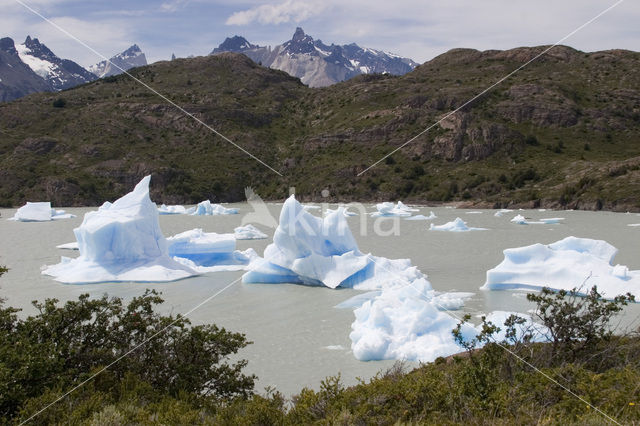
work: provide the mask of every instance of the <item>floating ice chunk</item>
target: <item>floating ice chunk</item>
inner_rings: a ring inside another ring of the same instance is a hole
[[[345,348],[341,345],[331,345],[324,347],[329,350],[344,350]]]
[[[500,209],[493,215],[496,217],[500,217],[504,215],[506,213],[512,212],[514,210],[508,209]]]
[[[449,309],[460,308],[463,297],[459,294],[450,296],[436,295],[426,277],[407,259],[392,260],[361,253],[350,231],[342,207],[322,218],[315,217],[305,210],[292,196],[284,203],[272,244],[265,249],[264,258],[253,260],[243,278],[244,283],[293,283],[311,285],[323,285],[331,288],[342,287],[375,291],[349,299],[337,306],[354,308],[355,319],[350,336],[355,357],[360,360],[383,359],[402,359],[431,360],[438,356],[450,355],[462,350],[454,341],[451,331],[457,323],[455,319],[438,308]]]
[[[157,208],[160,215],[186,214],[187,214],[187,210],[184,206],[180,205],[170,205],[168,206],[164,204],[163,204]]]
[[[82,225],[74,230],[81,256],[75,259],[63,259],[61,263],[46,268],[42,273],[53,277],[57,281],[74,284],[119,281],[131,281],[154,282],[171,281],[197,275],[196,271],[177,262],[169,257],[167,242],[160,231],[157,207],[149,198],[149,189],[150,175],[138,182],[134,190],[113,203],[105,203],[96,211],[86,213]]]
[[[464,305],[465,300],[474,296],[474,293],[464,292],[452,292],[448,293],[443,293],[438,295],[433,298],[433,302],[438,309],[443,310],[456,310],[461,309]]]
[[[525,217],[519,214],[512,218],[510,222],[523,225],[527,225],[528,223],[528,222]]]
[[[633,224],[628,224],[629,227],[640,227],[640,223],[635,223]]]
[[[430,215],[428,216],[420,215],[416,215],[409,217],[408,217],[403,220],[432,220],[438,217],[432,212],[434,211],[430,211]]]
[[[464,213],[468,214],[483,214],[483,212],[481,211],[469,211]]]
[[[195,215],[223,215],[238,214],[238,210],[235,208],[227,208],[219,204],[213,204],[208,200],[206,200],[201,202],[196,206],[194,211],[193,211],[188,214]]]
[[[371,213],[372,217],[382,217],[405,216],[411,216],[411,212],[418,211],[420,209],[410,208],[400,201],[399,200],[395,206],[392,202],[388,202],[378,203],[376,206],[377,212]]]
[[[312,210],[321,209],[321,206],[309,204],[306,204],[302,206],[306,210]]]
[[[69,214],[62,210],[56,210],[52,208],[50,202],[27,202],[24,206],[20,207],[16,212],[13,217],[8,219],[9,220],[27,222],[38,222],[72,218],[77,216]]]
[[[488,290],[517,289],[540,289],[545,286],[555,290],[578,288],[581,293],[585,294],[595,285],[603,296],[610,298],[629,292],[638,298],[640,294],[640,271],[631,271],[625,266],[612,266],[612,262],[617,252],[616,248],[604,241],[582,238],[569,237],[549,245],[535,244],[529,246],[504,250],[504,260],[494,268],[487,271],[486,282],[481,288]]]
[[[457,217],[454,221],[449,222],[442,225],[438,225],[430,224],[429,230],[434,231],[464,232],[468,231],[481,230],[486,230],[486,228],[480,228],[468,227],[466,223],[461,218]]]
[[[234,230],[235,240],[241,240],[264,239],[269,237],[257,228],[251,224],[246,224],[248,225],[236,227]]]
[[[56,246],[56,248],[60,249],[73,250],[79,250],[79,246],[77,241],[75,242],[67,243]]]
[[[415,280],[411,285],[386,289],[374,299],[367,301],[354,311],[356,317],[349,337],[352,341],[352,350],[356,358],[363,361],[370,360],[397,359],[429,362],[440,356],[448,356],[462,351],[461,347],[456,343],[451,332],[459,322],[447,313],[440,311],[433,302],[433,290],[426,279]],[[462,328],[464,337],[471,340],[476,333],[473,326],[466,324]]]
[[[243,251],[236,250],[229,254],[231,255],[219,263],[214,262],[209,265],[211,266],[204,266],[194,261],[187,258],[178,257],[174,257],[174,260],[202,274],[214,272],[229,271],[236,271],[245,270],[247,265],[260,256],[251,248]]]
[[[539,221],[544,224],[555,224],[559,223],[565,219],[563,218],[557,217],[559,218],[541,218]]]
[[[251,258],[243,253],[236,250],[236,239],[234,234],[228,234],[206,233],[201,229],[193,229],[168,238],[169,248],[169,255],[183,264],[200,267],[229,266],[241,266],[241,268],[236,268],[233,270],[241,269],[250,262]],[[183,262],[177,258],[190,260],[193,264]],[[204,271],[196,268],[195,270]]]

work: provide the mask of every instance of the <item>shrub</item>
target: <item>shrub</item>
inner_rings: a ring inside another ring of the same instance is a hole
[[[63,98],[59,98],[54,101],[53,102],[53,107],[58,108],[64,108],[66,105],[66,100]]]
[[[103,297],[91,300],[87,294],[81,295],[77,301],[70,301],[59,307],[57,299],[47,299],[44,303],[32,302],[39,314],[18,320],[16,309],[0,307],[0,377],[12,385],[0,390],[0,416],[12,417],[25,400],[38,396],[46,389],[69,389],[91,376],[90,371],[100,371],[105,365],[116,383],[123,380],[128,373],[149,384],[156,393],[174,396],[184,392],[224,400],[236,397],[246,397],[252,393],[255,376],[241,373],[248,361],[230,362],[228,357],[249,343],[242,334],[228,332],[214,325],[190,326],[189,320],[183,317],[163,316],[154,312],[155,306],[163,302],[157,292],[147,290],[142,296],[136,297],[125,307],[120,298]]]

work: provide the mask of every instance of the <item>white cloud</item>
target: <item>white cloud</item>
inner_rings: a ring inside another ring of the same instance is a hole
[[[174,12],[182,8],[188,4],[190,0],[170,0],[161,4],[160,9],[160,11],[170,13]]]
[[[325,8],[325,4],[319,4],[316,2],[296,0],[288,0],[279,4],[270,4],[262,5],[238,12],[233,13],[226,21],[226,25],[248,25],[254,22],[262,24],[279,24],[292,22],[299,23],[323,12]]]

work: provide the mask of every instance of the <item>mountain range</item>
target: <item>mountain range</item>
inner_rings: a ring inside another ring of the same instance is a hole
[[[304,32],[302,28],[298,27],[290,40],[273,48],[251,44],[244,37],[236,36],[227,39],[210,53],[215,55],[224,52],[242,53],[261,65],[284,71],[293,76],[300,78],[303,83],[311,87],[325,87],[349,79],[361,74],[383,74],[402,75],[414,69],[418,64],[412,60],[378,50],[363,48],[354,43],[345,45],[326,45],[320,40],[315,40]]]
[[[125,51],[111,58],[111,63],[103,61],[93,66],[88,70],[71,60],[59,58],[44,44],[28,35],[24,43],[16,45],[11,38],[0,39],[0,101],[8,101],[19,98],[31,93],[44,92],[53,92],[68,89],[107,76],[113,75],[137,66],[147,65],[146,58],[137,45],[133,45]]]
[[[320,89],[312,89],[282,71],[260,66],[243,54],[227,53],[161,62],[131,70],[133,77],[154,83],[154,87],[185,110],[279,172],[280,177],[126,75],[104,78],[63,92],[35,94],[0,106],[0,206],[16,206],[28,201],[50,201],[55,205],[99,205],[124,194],[142,177],[152,173],[152,196],[155,202],[168,204],[244,200],[244,186],[250,186],[264,199],[283,199],[294,185],[299,199],[337,202],[402,200],[417,203],[453,202],[470,207],[574,208],[640,211],[640,73],[640,53],[620,49],[586,53],[564,46],[557,46],[528,64],[549,47],[541,46],[502,50],[453,49],[402,75],[366,74]],[[516,73],[484,94],[484,90],[516,69]],[[476,100],[456,110],[474,96]],[[326,188],[331,196],[320,197]]]
[[[402,75],[414,69],[418,64],[412,60],[378,50],[363,48],[354,43],[343,45],[327,45],[320,40],[315,40],[298,27],[290,40],[273,48],[251,44],[245,38],[238,36],[228,38],[210,53],[216,55],[225,52],[242,53],[260,65],[284,71],[293,76],[300,78],[303,83],[311,87],[323,87],[347,80],[361,74],[381,74]],[[117,75],[132,68],[147,65],[146,56],[136,44],[107,60],[102,61],[86,69],[69,59],[61,59],[36,38],[27,37],[24,43],[15,45],[12,39],[4,38],[0,44],[0,56],[5,59],[0,65],[0,101],[9,101],[35,92],[63,90],[101,78]]]

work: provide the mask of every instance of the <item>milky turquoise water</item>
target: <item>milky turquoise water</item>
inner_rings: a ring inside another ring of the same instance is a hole
[[[469,214],[470,210],[425,207],[415,214],[429,215],[431,210],[439,217],[433,221],[377,220],[369,217],[358,216],[347,219],[362,252],[390,258],[409,258],[425,273],[435,290],[475,292],[474,297],[467,301],[464,311],[477,315],[494,310],[511,310],[525,312],[531,308],[522,292],[488,292],[477,290],[484,283],[486,271],[502,261],[502,249],[538,243],[550,243],[569,236],[603,239],[620,249],[615,261],[636,270],[640,268],[640,228],[626,225],[640,222],[640,215],[603,212],[522,210],[494,218],[494,210],[473,210],[482,213]],[[249,359],[248,371],[259,375],[258,390],[271,386],[290,396],[305,386],[317,388],[324,377],[340,373],[344,383],[354,384],[357,377],[366,379],[391,366],[393,361],[359,362],[350,353],[349,331],[354,317],[350,310],[333,307],[359,292],[346,289],[339,290],[292,285],[267,285],[243,284],[238,281],[188,315],[194,323],[215,323],[230,330],[245,333],[253,344],[242,350],[239,356]],[[81,292],[99,296],[105,293],[127,299],[143,293],[147,287],[162,291],[165,302],[161,308],[164,312],[186,313],[239,278],[243,272],[221,272],[165,284],[111,283],[88,285],[64,285],[40,274],[40,266],[58,263],[61,256],[77,257],[77,252],[55,249],[56,245],[74,241],[73,228],[79,226],[83,214],[91,208],[69,208],[78,218],[44,223],[25,223],[6,221],[16,210],[0,209],[0,263],[11,270],[0,278],[0,294],[10,305],[23,308],[25,313],[32,313],[30,301],[50,297],[66,300],[75,299]],[[165,237],[194,228],[203,228],[205,232],[233,232],[233,228],[240,225],[243,214],[252,210],[247,204],[236,204],[240,215],[199,217],[179,215],[159,217]],[[485,231],[458,233],[428,231],[429,223],[442,224],[460,216],[469,226],[489,228]],[[533,220],[551,217],[565,217],[562,223],[554,225],[516,225],[508,222],[517,213]],[[623,326],[639,326],[640,303],[625,310]],[[254,248],[261,255],[269,240],[238,241],[238,249]],[[377,236],[375,230],[388,232],[398,225],[399,235]],[[277,219],[281,204],[270,204],[269,209]],[[274,231],[261,226],[271,236]]]

